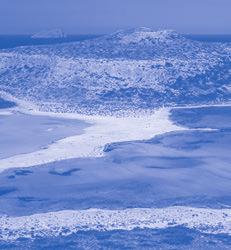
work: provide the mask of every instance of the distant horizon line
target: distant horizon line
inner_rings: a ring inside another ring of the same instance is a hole
[[[86,35],[93,36],[102,36],[114,33],[115,32],[110,32],[112,33],[65,33],[66,36],[88,36]],[[179,34],[184,35],[202,35],[215,36],[213,35],[222,36],[231,36],[231,33],[183,33],[179,32]],[[36,33],[0,33],[0,36],[32,36]]]

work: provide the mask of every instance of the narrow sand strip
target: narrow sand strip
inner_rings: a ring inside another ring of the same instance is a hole
[[[7,116],[12,115],[12,112],[10,111],[5,110],[1,111],[0,109],[0,116]]]
[[[221,209],[199,208],[175,206],[177,207],[157,208],[134,208],[122,210],[91,209],[85,210],[69,210],[29,215],[31,216],[13,217],[8,217],[4,216],[0,217],[0,240],[16,240],[21,237],[27,238],[44,237],[66,236],[79,231],[84,231],[95,230],[100,231],[123,230],[131,230],[137,228],[161,229],[171,227],[180,226],[184,226],[191,229],[195,229],[202,232],[216,234],[223,233],[231,235],[231,209]]]
[[[181,128],[173,124],[169,119],[169,109],[160,109],[150,116],[134,117],[121,118],[109,117],[85,116],[73,114],[65,114],[33,113],[37,115],[49,115],[81,120],[85,121],[93,125],[87,128],[86,128],[84,134],[68,137],[58,141],[44,149],[30,153],[17,155],[0,160],[0,172],[10,168],[21,167],[29,167],[56,161],[74,158],[89,157],[100,157],[104,154],[103,150],[105,145],[114,142],[118,142],[150,139],[156,135],[172,131],[180,130]]]

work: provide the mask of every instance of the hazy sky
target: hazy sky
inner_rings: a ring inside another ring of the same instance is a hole
[[[25,34],[55,28],[62,28],[66,33],[79,34],[100,33],[100,34],[112,32],[119,29],[144,26],[156,29],[164,29],[162,28],[174,29],[182,33],[227,33],[231,34],[231,0],[0,0],[0,33],[23,33]]]

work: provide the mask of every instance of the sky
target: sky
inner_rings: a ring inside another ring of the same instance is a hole
[[[173,29],[181,33],[204,34],[231,34],[231,0],[0,0],[0,34],[29,34],[56,28],[60,28],[68,34],[105,34],[121,29],[140,27],[149,27],[155,29]]]

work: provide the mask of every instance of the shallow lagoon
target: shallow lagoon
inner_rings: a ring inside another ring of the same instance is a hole
[[[207,107],[201,108],[176,109],[172,110],[171,119],[177,123],[193,129],[164,134],[147,141],[137,141],[122,143],[115,143],[105,147],[106,157],[100,158],[76,159],[52,163],[32,168],[22,169],[10,169],[0,174],[0,213],[15,216],[67,209],[108,208],[113,209],[136,207],[163,207],[177,205],[181,205],[201,207],[225,208],[231,206],[231,178],[230,165],[231,127],[231,107]],[[66,244],[71,249],[77,246],[82,247],[94,238],[93,246],[106,249],[107,247],[129,249],[155,246],[156,250],[165,243],[166,249],[198,249],[207,245],[209,249],[225,249],[231,246],[229,236],[221,235],[213,236],[204,234],[184,228],[173,228],[164,230],[134,230],[130,232],[87,232],[59,238],[59,245]],[[40,239],[30,243],[32,248],[39,244],[44,244],[44,250],[48,246],[55,245],[56,239]],[[24,242],[15,242],[12,246],[23,246]],[[198,129],[207,127],[216,129],[207,131]],[[187,242],[175,240],[189,237]],[[7,248],[11,244],[1,243]]]
[[[174,109],[171,111],[171,115],[170,118],[177,124],[178,124],[191,128],[209,128],[222,130],[223,129],[231,129],[231,107],[229,106],[212,106],[210,107],[185,108]]]
[[[66,209],[84,209],[93,207],[102,208],[157,207],[176,205],[184,205],[216,207],[230,206],[231,180],[230,164],[231,160],[230,152],[231,136],[230,124],[227,115],[231,108],[223,107],[214,107],[214,112],[210,112],[212,108],[208,108],[208,113],[203,109],[177,110],[172,111],[172,119],[184,125],[199,127],[206,127],[201,122],[200,115],[204,117],[202,113],[205,112],[206,120],[210,128],[216,122],[219,113],[219,120],[224,120],[221,129],[212,131],[196,130],[186,130],[160,135],[148,141],[137,141],[111,144],[105,147],[106,156],[102,158],[75,159],[51,163],[33,168],[21,169],[11,169],[1,174],[0,179],[1,184],[0,191],[1,206],[0,212],[12,215],[22,215]],[[185,117],[184,122],[177,118],[180,112],[180,118]],[[198,119],[194,120],[193,113]]]
[[[62,119],[53,117],[45,116],[36,116],[24,114],[17,112],[7,115],[0,115],[0,135],[1,133],[0,142],[0,159],[9,157],[14,155],[32,152],[40,149],[47,146],[52,143],[56,141],[66,137],[83,133],[83,129],[87,127],[86,123],[82,121],[66,119]]]

